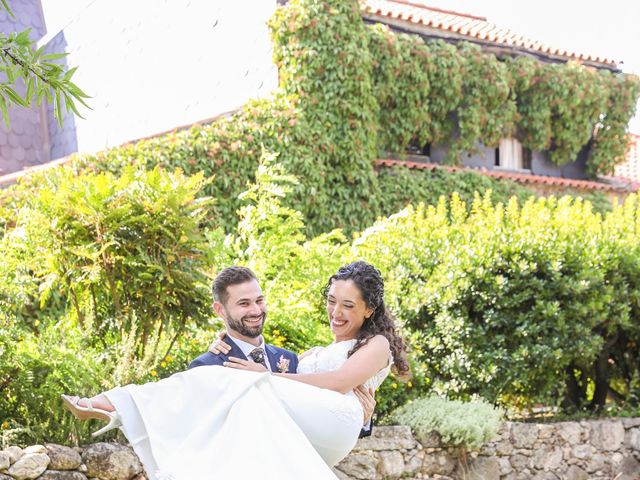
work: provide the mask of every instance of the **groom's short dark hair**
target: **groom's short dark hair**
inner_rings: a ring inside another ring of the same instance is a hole
[[[227,291],[227,286],[244,283],[251,280],[257,280],[256,276],[249,268],[240,266],[234,266],[223,269],[212,282],[212,293],[214,301],[218,301],[224,305],[228,299],[229,295]]]

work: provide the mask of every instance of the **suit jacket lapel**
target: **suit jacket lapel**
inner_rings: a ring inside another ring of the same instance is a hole
[[[224,336],[223,341],[228,344],[232,348],[228,354],[224,355],[226,357],[226,361],[230,355],[231,356],[243,359],[248,360],[247,358],[237,344],[227,335]]]
[[[280,357],[275,347],[269,344],[265,344],[265,348],[271,369],[274,373],[279,371],[277,365],[280,359]]]

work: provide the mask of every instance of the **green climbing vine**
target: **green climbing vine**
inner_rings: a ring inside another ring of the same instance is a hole
[[[623,160],[627,145],[626,129],[640,94],[640,83],[637,77],[591,68],[572,62],[565,64],[542,63],[529,57],[499,58],[466,41],[453,45],[439,41],[424,41],[418,36],[394,32],[386,26],[376,25],[368,28],[370,53],[374,59],[374,90],[379,106],[379,150],[402,153],[413,139],[421,143],[443,143],[449,146],[447,161],[452,164],[459,164],[462,152],[473,152],[477,142],[495,148],[502,137],[515,136],[529,149],[549,152],[550,161],[559,166],[574,161],[582,150],[591,146],[587,170],[592,176],[611,173],[615,165]]]

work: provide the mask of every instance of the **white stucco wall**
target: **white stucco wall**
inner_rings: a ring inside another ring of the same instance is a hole
[[[84,119],[69,116],[61,129],[49,114],[49,136],[52,160],[74,152],[93,152],[209,118],[241,106],[251,99],[268,95],[277,85],[277,69],[272,63],[271,43],[266,22],[276,9],[276,0],[92,0],[59,32],[51,32],[41,41],[54,50],[65,49],[69,54],[66,60],[68,66],[80,66],[73,79],[93,98],[87,100],[93,110],[81,109]]]

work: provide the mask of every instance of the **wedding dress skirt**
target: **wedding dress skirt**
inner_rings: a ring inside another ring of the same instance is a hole
[[[362,407],[353,393],[342,394],[270,374],[244,371],[218,366],[201,366],[152,383],[119,387],[105,393],[122,419],[122,429],[144,466],[150,480],[211,480],[221,478],[250,479],[259,478],[285,480],[336,478],[330,468],[346,456],[356,443],[363,421]],[[340,342],[324,348],[315,349],[309,357],[301,360],[298,372],[303,373],[333,370],[344,362],[352,342]],[[375,389],[388,373],[388,367],[373,379]]]

